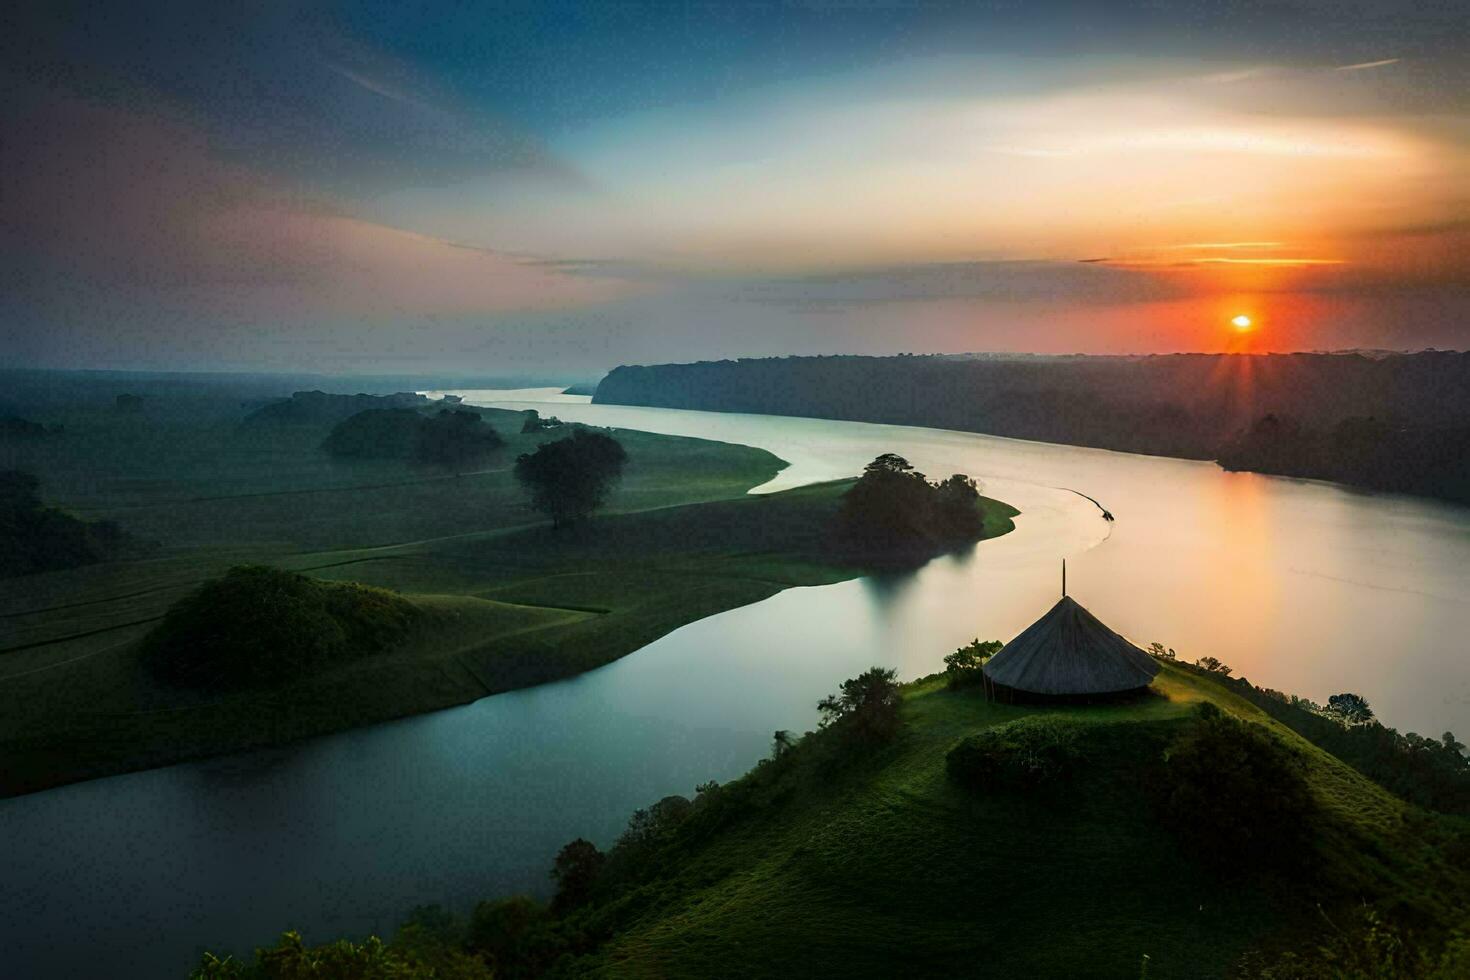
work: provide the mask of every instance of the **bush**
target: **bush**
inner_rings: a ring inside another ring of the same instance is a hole
[[[946,755],[946,772],[950,779],[972,791],[997,788],[1030,790],[1064,781],[1073,774],[1080,755],[1075,725],[1057,719],[1044,717],[1023,719],[961,739]]]
[[[1221,712],[1213,704],[1205,703],[1194,723],[1165,752],[1163,811],[1166,820],[1211,859],[1234,864],[1294,865],[1303,860],[1309,829],[1319,809],[1302,776],[1300,762],[1280,741],[1262,726],[1243,722]]]
[[[884,741],[896,734],[900,724],[899,710],[901,694],[896,678],[896,671],[889,668],[873,667],[856,677],[842,682],[838,693],[822,699],[818,704],[822,727],[839,726],[849,736],[862,741]]]
[[[207,688],[226,688],[277,683],[294,678],[351,655],[377,652],[404,634],[418,614],[414,606],[394,593],[353,583],[323,583],[290,571],[264,566],[237,566],[177,602],[141,643],[142,662],[157,678],[182,685]]]

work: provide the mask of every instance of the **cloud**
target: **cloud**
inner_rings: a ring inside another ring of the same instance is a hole
[[[6,291],[46,302],[86,286],[113,301],[245,318],[409,311],[419,315],[536,310],[599,302],[629,293],[631,285],[606,276],[574,275],[513,255],[456,246],[453,242],[360,219],[328,197],[304,193],[290,184],[214,155],[209,137],[186,122],[156,113],[132,112],[52,93],[34,99],[29,113],[14,121],[24,138],[6,137],[6,165],[0,173],[0,247]]]
[[[1399,63],[1401,58],[1388,58],[1374,61],[1338,66],[1333,69],[1336,71],[1354,71],[1379,68]]]

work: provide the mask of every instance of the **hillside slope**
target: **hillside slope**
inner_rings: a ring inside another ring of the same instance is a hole
[[[1271,720],[1216,681],[1168,665],[1153,686],[1159,695],[1131,705],[1037,709],[988,703],[978,693],[949,691],[940,677],[909,685],[903,705],[904,730],[893,743],[856,758],[828,732],[818,733],[735,783],[700,795],[692,812],[609,898],[586,914],[591,930],[610,929],[610,939],[571,972],[613,977],[893,976],[902,975],[1026,977],[1224,977],[1253,949],[1272,958],[1283,948],[1318,947],[1326,916],[1348,936],[1355,927],[1353,907],[1368,903],[1413,926],[1424,951],[1465,922],[1470,885],[1466,823],[1417,810]],[[1158,801],[1165,752],[1195,720],[1203,700],[1268,729],[1288,749],[1317,804],[1298,867],[1252,868],[1251,854],[1220,853],[1219,845],[1161,822]],[[1083,753],[1072,778],[1042,793],[996,787],[976,794],[946,778],[945,754],[962,737],[1024,717],[1044,717],[1074,727]]]

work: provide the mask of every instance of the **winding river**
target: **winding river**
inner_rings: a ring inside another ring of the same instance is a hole
[[[768,449],[792,464],[758,492],[853,474],[880,452],[900,452],[933,477],[963,471],[1023,511],[1016,532],[904,576],[798,589],[686,626],[612,665],[570,680],[278,749],[105,779],[0,802],[0,961],[7,977],[182,977],[205,945],[245,950],[294,925],[311,941],[390,928],[415,904],[437,902],[463,909],[478,898],[515,891],[545,892],[555,849],[576,835],[610,843],[634,807],[741,773],[767,750],[772,730],[812,728],[815,701],[846,676],[874,663],[896,666],[906,678],[938,670],[942,655],[974,637],[1008,639],[1056,599],[1061,558],[1068,558],[1069,591],[1111,625],[1142,643],[1159,640],[1189,658],[1213,654],[1256,682],[1320,699],[1343,689],[1363,692],[1387,723],[1428,734],[1470,733],[1470,509],[1313,483],[1223,472],[1213,465],[911,427],[594,405],[585,398],[526,392],[460,392],[469,403],[538,408],[569,420],[736,442]]]

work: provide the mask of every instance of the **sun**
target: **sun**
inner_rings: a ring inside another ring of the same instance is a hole
[[[1230,322],[1237,330],[1243,332],[1249,330],[1252,326],[1252,320],[1248,315],[1240,314],[1232,318]]]

